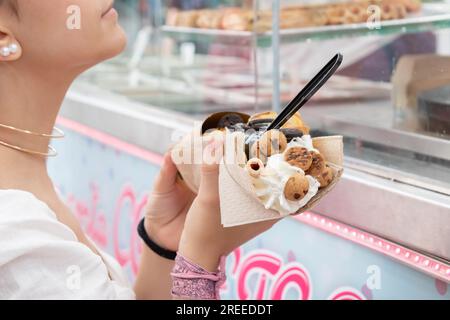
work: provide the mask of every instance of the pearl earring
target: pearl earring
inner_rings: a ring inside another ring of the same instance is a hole
[[[3,57],[7,57],[11,55],[12,54],[16,53],[18,50],[18,46],[15,44],[11,44],[11,45],[3,47],[0,49],[0,53]]]
[[[13,54],[17,52],[18,51],[18,47],[16,43],[15,45],[14,43],[10,45],[9,48],[11,54]]]
[[[0,52],[3,57],[7,57],[11,54],[10,49],[11,48],[4,46],[6,47],[2,47],[0,50]]]

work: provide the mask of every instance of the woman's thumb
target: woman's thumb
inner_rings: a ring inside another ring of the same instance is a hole
[[[154,186],[152,192],[162,194],[172,191],[174,189],[177,177],[177,169],[175,165],[172,160],[170,152],[167,152],[164,157],[162,166],[158,175],[155,180]]]
[[[213,141],[206,146],[203,152],[203,156],[201,168],[201,178],[199,192],[199,196],[206,198],[214,199],[218,198],[218,191],[219,169],[220,163],[223,157],[223,140],[219,137],[215,137]]]

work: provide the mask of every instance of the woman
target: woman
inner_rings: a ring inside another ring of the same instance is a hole
[[[118,264],[100,250],[86,237],[75,218],[58,196],[46,170],[46,157],[50,138],[58,134],[53,129],[61,103],[70,85],[77,76],[90,67],[121,52],[126,44],[124,32],[118,24],[117,13],[112,7],[113,0],[0,0],[0,299],[69,299],[76,298],[99,299],[162,299],[171,297],[171,287],[174,298],[216,298],[214,291],[223,279],[217,272],[221,258],[239,246],[272,226],[273,222],[223,229],[220,224],[218,188],[218,167],[216,161],[203,164],[199,195],[192,194],[176,177],[176,167],[167,155],[150,197],[143,230],[150,240],[150,246],[144,245],[139,272],[133,289],[126,283]],[[81,9],[81,29],[67,28],[68,8],[75,5]],[[212,141],[205,150],[219,159],[222,148],[221,141]],[[175,262],[160,255],[162,249],[179,252]],[[73,281],[78,271],[78,281]]]

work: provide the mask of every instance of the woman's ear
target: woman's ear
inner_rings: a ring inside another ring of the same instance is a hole
[[[19,59],[22,55],[22,48],[17,40],[10,31],[0,26],[0,62],[15,61]]]

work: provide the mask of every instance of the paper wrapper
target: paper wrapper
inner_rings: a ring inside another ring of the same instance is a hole
[[[219,189],[221,216],[221,220],[224,227],[229,227],[268,220],[278,219],[282,216],[275,210],[266,209],[256,196],[254,190],[249,174],[243,167],[238,164],[230,164],[222,161],[219,174]],[[313,142],[314,148],[318,149],[325,158],[332,169],[334,174],[333,180],[327,187],[319,189],[318,193],[303,207],[292,215],[300,214],[311,209],[336,185],[343,173],[343,136],[326,136],[313,138]],[[186,137],[173,148],[172,155],[179,155],[193,154],[205,144],[201,139],[202,134],[207,130],[216,127],[218,121],[225,113],[218,113],[211,116],[204,122],[201,128],[194,129],[192,135]],[[179,163],[175,161],[180,174],[189,188],[197,193],[200,183],[200,164],[191,164]],[[245,122],[248,118],[248,115],[241,114]],[[200,141],[196,146],[192,141]],[[197,136],[197,140],[193,140],[193,136]]]

